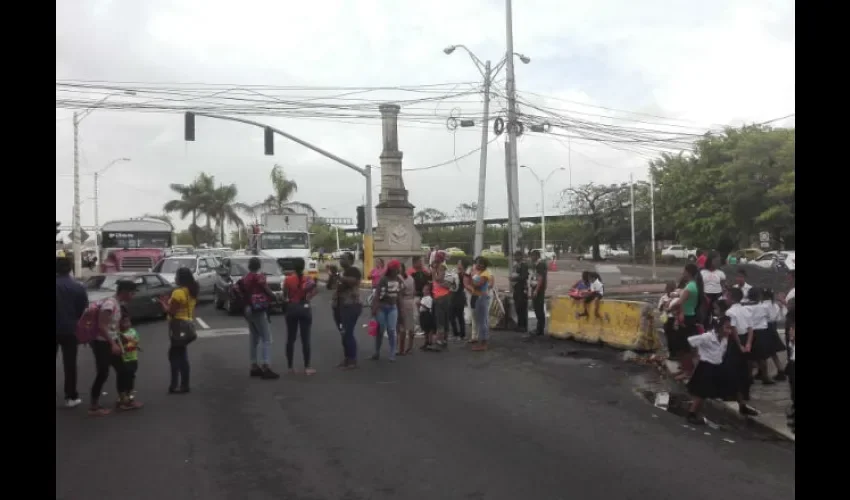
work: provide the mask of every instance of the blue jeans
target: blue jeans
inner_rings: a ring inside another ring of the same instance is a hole
[[[270,324],[267,311],[254,311],[250,307],[246,307],[245,314],[248,321],[249,328],[250,356],[252,363],[260,365],[270,365],[270,353],[271,331]]]
[[[489,313],[491,297],[487,295],[477,297],[474,311],[473,312],[475,316],[479,340],[483,342],[487,341],[489,336]]]
[[[398,308],[394,305],[381,305],[379,307],[376,319],[379,324],[379,330],[375,340],[375,354],[379,356],[383,340],[383,333],[386,331],[388,337],[390,353],[389,359],[394,360],[396,352],[396,338],[398,315]]]
[[[357,342],[355,336],[355,330],[362,311],[362,305],[358,304],[350,304],[348,305],[341,305],[338,309],[339,321],[342,326],[341,332],[344,355],[345,359],[349,361],[355,361],[357,358]]]

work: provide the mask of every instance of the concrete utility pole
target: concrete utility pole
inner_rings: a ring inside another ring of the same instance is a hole
[[[631,237],[631,252],[632,262],[634,263],[636,259],[636,254],[635,221],[635,212],[634,189],[634,183],[633,174],[630,174],[630,215]]]
[[[74,257],[74,272],[77,277],[81,276],[82,270],[81,242],[80,199],[80,190],[79,186],[80,182],[79,147],[79,125],[82,120],[107,100],[115,95],[123,94],[130,95],[135,95],[135,91],[124,91],[107,95],[101,99],[91,107],[81,112],[74,112],[72,117],[73,127],[73,146],[74,150],[73,167],[73,182],[74,196],[73,215],[72,246]]]
[[[509,255],[513,255],[517,249],[520,232],[520,226],[518,176],[517,139],[518,126],[516,115],[516,91],[515,74],[513,60],[511,56],[514,52],[513,47],[512,18],[512,0],[506,0],[506,86],[508,102],[508,122],[507,126],[508,138],[508,164],[506,168],[507,179],[509,193],[508,197],[509,209]]]
[[[72,245],[72,249],[74,256],[74,273],[77,278],[82,277],[81,233],[80,218],[80,185],[79,144],[79,124],[82,118],[78,112],[74,112],[72,117],[73,125],[73,192],[74,190]]]
[[[480,156],[478,195],[474,245],[474,254],[477,256],[481,254],[484,244],[484,220],[486,208],[485,198],[486,194],[486,171],[488,154],[487,150],[489,139],[489,114],[490,88],[497,75],[506,64],[508,57],[504,57],[492,68],[490,60],[483,62],[464,45],[452,45],[443,50],[445,54],[451,54],[458,48],[463,49],[469,55],[484,79],[484,102]],[[530,63],[530,58],[522,54],[514,53],[524,64]]]

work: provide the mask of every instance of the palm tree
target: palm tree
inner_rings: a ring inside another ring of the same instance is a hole
[[[298,213],[306,214],[311,217],[316,217],[317,213],[315,209],[310,205],[306,203],[291,200],[292,196],[297,192],[298,187],[296,182],[287,178],[282,166],[275,164],[271,172],[270,177],[273,189],[273,193],[262,202],[254,204],[235,204],[235,207],[244,211],[254,218],[261,213],[289,214]]]
[[[216,221],[216,229],[220,236],[221,244],[224,246],[226,225],[228,222],[234,224],[239,228],[243,225],[243,220],[239,217],[235,200],[238,194],[238,189],[234,184],[224,186],[220,186],[212,192],[210,198],[204,206],[204,213],[208,219],[211,218]]]
[[[192,238],[193,244],[197,246],[198,242],[198,217],[205,214],[205,208],[209,203],[210,196],[214,189],[214,178],[202,172],[191,184],[169,184],[170,189],[180,196],[178,199],[170,200],[164,205],[163,210],[167,213],[172,213],[177,212],[182,220],[191,215],[191,223],[189,229]],[[207,216],[207,227],[209,228],[211,221]]]

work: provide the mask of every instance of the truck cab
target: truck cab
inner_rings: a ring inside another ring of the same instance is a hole
[[[301,258],[305,260],[305,274],[316,281],[319,276],[318,263],[311,255],[310,236],[308,222],[308,216],[304,214],[264,214],[260,224],[255,224],[251,229],[251,236],[250,247],[254,254],[275,258],[285,275],[291,274],[294,270],[294,259]]]

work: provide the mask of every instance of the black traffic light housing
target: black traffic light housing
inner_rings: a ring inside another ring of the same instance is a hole
[[[186,112],[185,116],[185,120],[184,127],[185,125],[184,136],[184,141],[195,141],[195,114],[191,112]]]
[[[360,234],[365,232],[365,207],[362,205],[358,206],[356,210],[357,216],[357,230]]]
[[[56,235],[58,236],[60,232],[60,227],[61,223],[62,222],[56,221]]]
[[[264,143],[265,155],[270,156],[274,156],[274,134],[273,130],[269,127],[265,127],[264,132]]]

